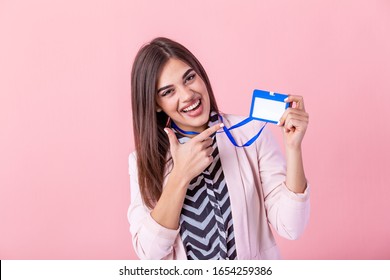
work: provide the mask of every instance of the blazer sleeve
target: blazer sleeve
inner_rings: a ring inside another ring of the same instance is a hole
[[[140,259],[172,259],[174,252],[174,242],[179,233],[179,229],[173,230],[164,227],[157,223],[150,215],[151,210],[147,208],[144,204],[140,193],[138,181],[138,175],[135,152],[129,155],[130,190],[131,200],[128,212],[128,220],[130,224],[130,230],[132,237],[132,241],[134,249]]]
[[[285,184],[286,174],[286,164],[285,159],[281,152],[278,144],[271,131],[266,126],[261,136],[261,141],[257,141],[258,157],[258,161],[263,192],[268,221],[274,228],[278,234],[285,238],[294,240],[301,236],[309,221],[310,207],[310,187],[308,184],[304,193],[300,194],[295,193],[289,190]]]

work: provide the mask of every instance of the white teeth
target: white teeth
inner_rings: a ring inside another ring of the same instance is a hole
[[[199,106],[200,102],[200,101],[199,99],[196,103],[182,110],[182,111],[186,112],[190,111],[194,109],[198,106]]]

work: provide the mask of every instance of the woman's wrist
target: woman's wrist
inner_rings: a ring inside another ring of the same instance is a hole
[[[186,194],[187,189],[188,185],[187,181],[180,171],[176,169],[172,169],[162,193],[160,198],[155,207],[151,213],[152,218],[158,223],[166,228],[175,230],[178,228],[180,215]]]
[[[189,184],[192,179],[188,178],[187,177],[184,171],[180,170],[177,168],[173,167],[173,168],[169,176],[170,180],[174,181],[176,186],[179,188],[183,188],[187,189],[187,188]]]
[[[301,143],[285,143],[285,148],[286,152],[289,151],[287,152],[292,152],[297,153],[295,152],[300,152],[302,151],[302,147]]]
[[[301,146],[297,146],[295,147],[286,147],[286,151],[287,171],[286,186],[292,191],[296,193],[302,193],[305,191],[307,184],[303,166],[303,162]]]

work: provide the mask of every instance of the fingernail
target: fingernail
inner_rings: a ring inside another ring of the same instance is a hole
[[[165,127],[164,130],[166,133],[167,135],[168,133],[168,131]]]
[[[225,126],[224,125],[222,122],[220,125],[221,128]]]

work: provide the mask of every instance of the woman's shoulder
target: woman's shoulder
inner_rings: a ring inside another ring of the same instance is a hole
[[[129,174],[130,174],[135,171],[137,170],[137,156],[136,151],[134,151],[130,153],[128,157],[128,168]]]
[[[131,161],[136,161],[137,157],[137,154],[135,150],[131,152],[130,153],[128,157],[129,164]]]
[[[233,114],[221,113],[220,114],[223,118],[225,120],[232,124],[238,123],[238,122],[242,121],[248,117],[245,116]]]

